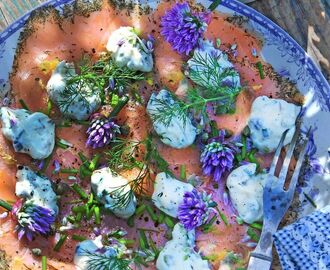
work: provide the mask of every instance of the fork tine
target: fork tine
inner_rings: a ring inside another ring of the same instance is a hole
[[[291,181],[289,187],[287,191],[290,193],[294,193],[298,180],[303,162],[304,161],[306,148],[309,141],[311,135],[311,131],[312,127],[310,127],[307,133],[306,138],[303,145],[297,162],[295,168],[294,173],[292,176]]]
[[[281,169],[279,177],[279,182],[280,180],[281,184],[284,184],[289,168],[294,151],[295,148],[297,144],[298,139],[301,132],[300,127],[300,125],[297,125],[296,128],[293,138],[289,146],[289,148],[287,152]]]
[[[269,174],[273,175],[275,174],[276,166],[278,162],[282,148],[283,148],[283,144],[286,136],[289,130],[288,128],[282,135],[281,139],[276,150],[272,163],[269,170]]]

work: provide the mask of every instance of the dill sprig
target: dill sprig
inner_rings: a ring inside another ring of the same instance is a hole
[[[158,109],[152,111],[151,118],[153,122],[157,123],[161,123],[165,125],[165,126],[169,126],[172,120],[176,117],[179,121],[183,121],[184,125],[189,118],[191,114],[200,116],[207,117],[207,103],[218,102],[228,100],[228,97],[224,96],[216,96],[207,98],[203,97],[202,91],[196,88],[191,88],[193,89],[188,89],[185,101],[178,98],[172,93],[170,93],[175,103],[171,103],[166,100],[162,99],[155,98],[153,101],[154,106]]]
[[[87,258],[86,262],[87,268],[85,269],[90,270],[129,270],[133,269],[128,265],[130,265],[132,261],[128,259],[119,257],[117,256],[105,256],[104,254],[100,254],[96,252],[84,251],[83,255],[88,257]]]
[[[127,139],[117,139],[114,143],[113,147],[108,151],[106,153],[109,166],[115,173],[121,173],[119,171],[137,169],[138,171],[137,176],[126,184],[119,187],[111,193],[115,194],[117,203],[112,207],[124,207],[133,199],[135,194],[139,194],[140,196],[144,196],[148,193],[146,187],[150,186],[151,182],[151,174],[156,170],[164,172],[172,176],[168,163],[162,157],[158,151],[157,146],[154,142],[151,135],[144,140],[140,141],[135,141]],[[128,191],[124,191],[128,184],[131,190]]]
[[[64,90],[61,94],[62,99],[57,103],[64,111],[68,110],[72,103],[78,100],[82,102],[85,106],[89,106],[88,98],[98,94],[104,103],[106,96],[106,90],[109,86],[109,80],[115,80],[115,89],[110,90],[115,91],[121,89],[125,89],[135,81],[143,80],[144,76],[142,72],[133,71],[126,67],[119,67],[111,58],[110,54],[104,54],[97,62],[93,63],[89,57],[83,56],[82,60],[78,63],[79,73],[77,75],[73,67],[72,71],[67,72],[66,79],[66,86]]]

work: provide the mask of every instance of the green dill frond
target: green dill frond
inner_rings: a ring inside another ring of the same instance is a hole
[[[116,92],[124,90],[131,85],[132,82],[139,81],[144,79],[144,74],[140,72],[134,71],[126,67],[120,67],[112,60],[110,55],[106,54],[100,58],[97,62],[93,63],[87,56],[83,56],[82,60],[77,65],[79,70],[79,74],[76,74],[74,70],[73,70],[66,75],[66,86],[64,90],[61,94],[62,99],[58,105],[65,111],[67,111],[71,104],[78,100],[82,102],[84,106],[89,106],[88,98],[93,96],[98,95],[104,103],[106,97],[106,93],[105,89],[109,86],[109,82],[111,79],[115,80],[115,89],[111,89]]]
[[[156,170],[164,172],[170,175],[173,175],[169,168],[169,165],[163,157],[159,153],[156,145],[153,140],[152,136],[148,136],[144,141],[134,141],[127,139],[117,139],[111,149],[106,152],[106,154],[109,166],[115,173],[120,173],[120,171],[127,170],[138,169],[138,174],[134,179],[125,185],[118,187],[116,190],[112,191],[117,202],[113,207],[126,207],[130,201],[134,198],[134,194],[139,194],[143,196],[147,194],[147,189],[151,184],[151,174]],[[128,192],[124,190],[128,184],[131,188]]]
[[[110,257],[106,256],[105,255],[96,253],[97,252],[84,251],[83,255],[88,257],[87,258],[86,262],[87,266],[87,270],[132,270],[131,266],[130,268],[131,260],[114,256]]]
[[[162,99],[157,98],[153,99],[153,104],[156,109],[151,111],[150,116],[153,122],[156,123],[161,123],[165,125],[165,126],[169,126],[171,121],[175,117],[184,122],[186,121],[187,117],[188,110],[189,108],[185,102],[177,98],[173,93],[169,92],[173,101],[174,102],[168,102],[168,100]]]

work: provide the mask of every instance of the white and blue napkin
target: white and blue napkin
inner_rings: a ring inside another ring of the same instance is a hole
[[[274,236],[274,243],[278,253],[282,266],[283,270],[330,270],[330,207],[328,206],[322,210],[314,212],[308,216],[301,218],[296,222],[276,232]]]

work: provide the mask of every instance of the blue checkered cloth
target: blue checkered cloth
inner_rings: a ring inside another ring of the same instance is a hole
[[[315,211],[310,215],[302,218],[295,223],[288,226],[278,231],[274,236],[274,243],[278,253],[282,266],[283,270],[330,270],[330,206],[320,211]]]

